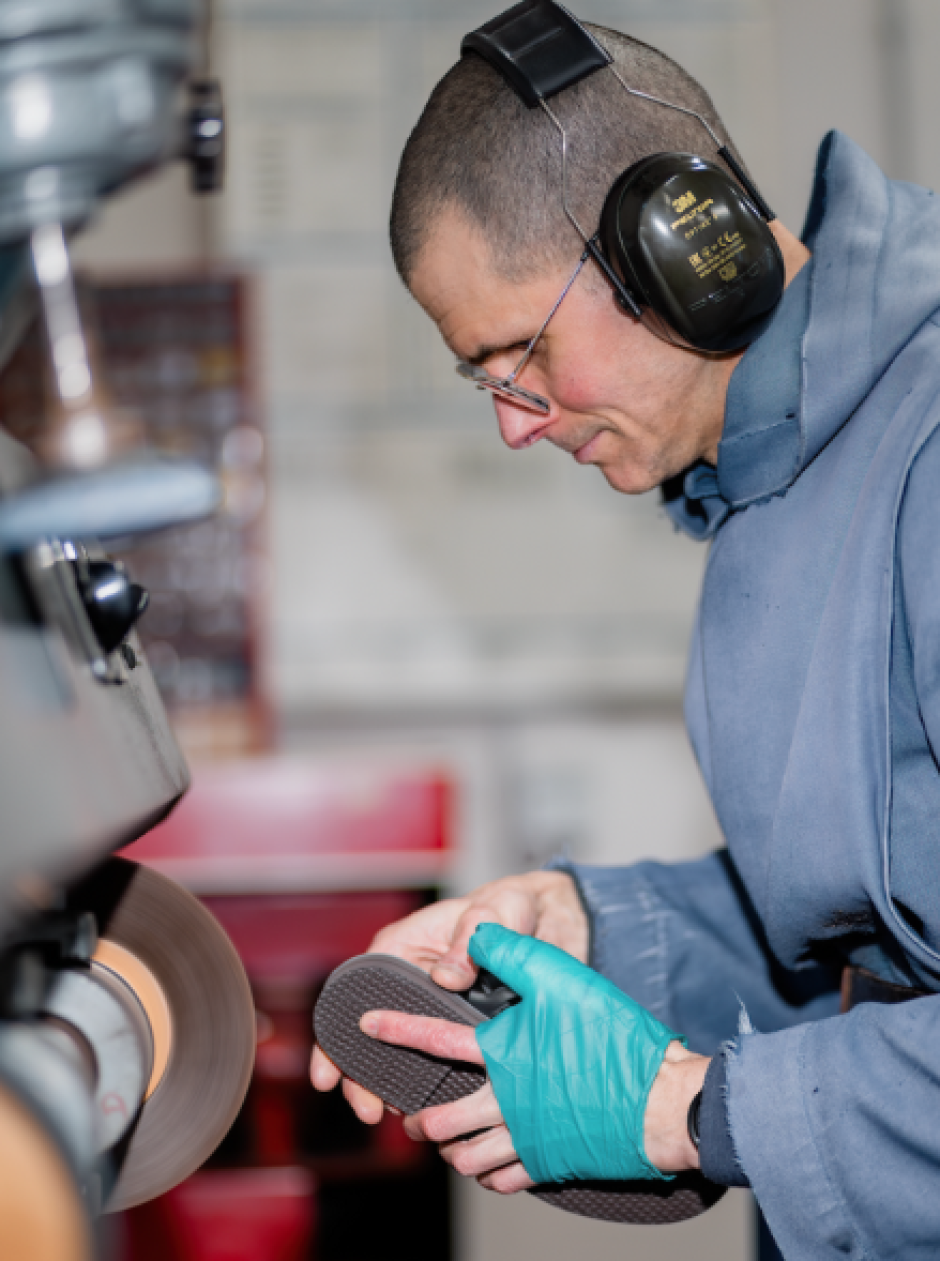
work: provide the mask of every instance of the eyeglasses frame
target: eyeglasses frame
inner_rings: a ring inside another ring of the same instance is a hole
[[[575,269],[545,320],[528,343],[522,357],[511,373],[504,377],[497,377],[487,372],[483,367],[460,359],[456,366],[457,373],[462,377],[473,382],[479,388],[524,405],[545,415],[549,414],[551,407],[549,400],[516,384],[518,378],[529,362],[541,338],[590,257],[592,252],[586,247],[582,253]]]

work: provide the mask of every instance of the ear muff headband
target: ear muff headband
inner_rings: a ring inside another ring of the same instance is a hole
[[[619,305],[671,342],[714,353],[740,349],[761,333],[782,295],[785,281],[782,256],[767,223],[775,216],[746,172],[704,117],[693,110],[637,90],[624,82],[608,51],[563,7],[551,0],[524,0],[464,38],[460,51],[484,56],[530,108],[542,107],[560,133],[562,149],[562,199],[564,211],[614,289]],[[663,154],[642,160],[620,176],[608,195],[599,232],[589,237],[572,213],[567,196],[567,134],[547,100],[603,68],[609,68],[626,93],[695,118],[710,135],[719,156],[735,177],[693,155]],[[681,216],[668,203],[687,197],[685,214],[691,211],[694,229],[674,224]],[[674,183],[693,180],[704,196],[700,198],[691,186],[680,193]],[[707,254],[691,249],[679,252],[698,235]]]

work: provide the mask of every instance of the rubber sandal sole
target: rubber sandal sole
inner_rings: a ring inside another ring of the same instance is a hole
[[[370,1010],[388,1010],[443,1019],[474,1028],[488,1019],[458,994],[442,989],[417,967],[393,956],[369,953],[346,961],[327,980],[313,1012],[317,1043],[342,1073],[405,1114],[457,1100],[479,1089],[487,1079],[484,1068],[434,1057],[412,1049],[391,1046],[365,1036],[358,1026],[363,1015]],[[724,1195],[726,1188],[708,1181],[699,1172],[689,1172],[667,1182],[583,1181],[534,1187],[529,1193],[546,1203],[583,1217],[623,1224],[659,1225],[688,1220],[708,1210]]]

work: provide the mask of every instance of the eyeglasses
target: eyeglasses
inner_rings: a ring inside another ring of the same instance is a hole
[[[585,249],[574,271],[544,322],[527,345],[521,360],[507,377],[496,377],[480,366],[461,360],[456,364],[456,370],[459,375],[475,384],[478,389],[489,391],[495,395],[546,415],[550,412],[551,403],[542,396],[521,387],[516,382],[530,360],[540,339],[579,275],[590,255],[590,249]]]

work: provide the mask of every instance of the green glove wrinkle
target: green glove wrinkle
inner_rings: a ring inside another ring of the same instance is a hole
[[[650,1090],[670,1041],[686,1042],[603,977],[558,948],[486,922],[473,933],[469,948],[472,958],[521,995],[521,1002],[475,1030],[496,1097],[523,1167],[538,1184],[578,1180],[669,1180],[646,1157],[643,1138],[644,1118]]]

